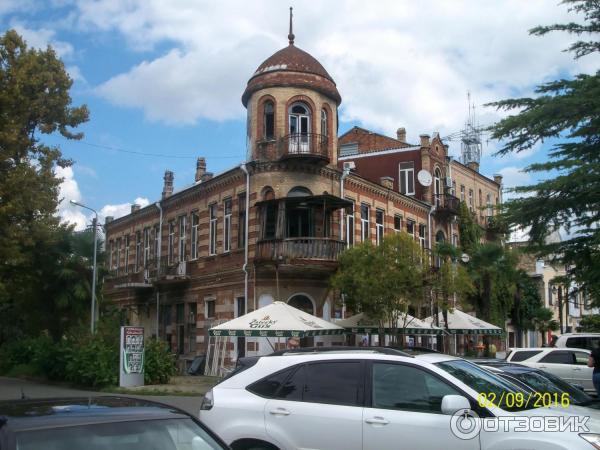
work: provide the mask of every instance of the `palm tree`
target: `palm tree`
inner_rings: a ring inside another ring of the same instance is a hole
[[[558,330],[559,326],[558,322],[553,318],[553,313],[549,308],[541,307],[535,311],[534,315],[532,319],[536,330],[542,334],[542,345],[545,346],[546,344],[546,336],[548,331],[554,331]]]

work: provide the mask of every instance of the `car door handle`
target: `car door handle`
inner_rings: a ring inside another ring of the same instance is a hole
[[[370,418],[365,420],[366,423],[371,424],[385,425],[389,424],[389,421],[379,416],[375,416],[377,417]]]
[[[541,369],[546,369],[547,367],[548,366],[540,365],[537,367]]]
[[[576,367],[572,370],[577,371],[581,371],[582,369],[578,367]]]
[[[278,408],[276,409],[268,411],[273,415],[281,415],[286,416],[291,414],[290,411],[287,410],[283,408]]]

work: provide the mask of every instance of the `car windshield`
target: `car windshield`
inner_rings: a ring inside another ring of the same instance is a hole
[[[37,450],[41,449],[50,450],[225,450],[212,437],[191,419],[164,419],[160,420],[151,420],[129,421],[110,423],[92,424],[35,430],[29,430],[17,433],[16,438],[18,450]]]
[[[466,360],[451,360],[434,364],[458,379],[478,393],[478,401],[483,405],[491,403],[507,411],[519,411],[527,409],[532,409],[535,407],[534,402],[527,402],[530,393],[494,374],[489,372]]]
[[[567,393],[569,396],[569,402],[573,404],[580,404],[589,402],[594,399],[581,390],[557,377],[549,373],[543,373],[532,371],[530,372],[519,372],[510,374],[527,385],[532,388],[534,392],[542,393],[559,394]]]

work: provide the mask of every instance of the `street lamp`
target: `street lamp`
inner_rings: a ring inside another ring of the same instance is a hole
[[[97,263],[96,265],[97,243],[97,231],[96,229],[98,220],[98,216],[97,212],[93,209],[89,207],[79,203],[73,200],[69,200],[71,204],[77,206],[87,209],[93,212],[95,216],[92,221],[93,231],[93,240],[94,244],[93,255],[93,263],[92,286],[92,291],[91,314],[91,331],[93,335],[95,328],[95,324],[96,292],[95,293],[96,285],[96,271]]]

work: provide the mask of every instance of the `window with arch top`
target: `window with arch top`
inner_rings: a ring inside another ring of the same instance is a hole
[[[327,111],[323,108],[321,111],[321,134],[326,137],[328,136],[328,120]]]
[[[293,135],[298,134],[307,134],[311,132],[310,127],[310,110],[304,103],[298,102],[291,105],[289,109],[289,134]]]
[[[275,124],[274,109],[274,105],[272,101],[268,101],[264,103],[263,109],[264,113],[263,123],[264,129],[263,131],[264,135],[264,139],[273,139],[274,137]]]

